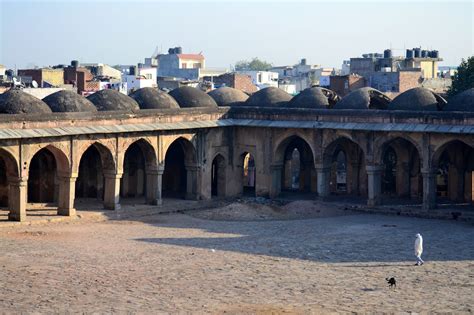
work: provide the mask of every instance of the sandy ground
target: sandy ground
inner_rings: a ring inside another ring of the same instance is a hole
[[[466,223],[392,216],[357,214],[315,203],[298,201],[281,207],[235,203],[220,209],[193,211],[186,214],[158,215],[119,221],[115,220],[100,222],[87,219],[36,226],[0,227],[0,313],[95,313],[129,313],[291,314],[324,313],[439,312],[472,313],[474,309],[474,225]],[[425,237],[425,266],[415,267],[412,251],[414,235],[419,232]],[[398,288],[389,290],[384,278],[396,277]]]

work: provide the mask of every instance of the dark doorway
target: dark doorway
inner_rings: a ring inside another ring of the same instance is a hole
[[[28,202],[37,203],[51,203],[57,200],[56,195],[56,177],[57,169],[55,157],[48,149],[44,148],[35,154],[31,161],[29,168],[28,187]]]

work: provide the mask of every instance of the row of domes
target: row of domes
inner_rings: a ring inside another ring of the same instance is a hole
[[[370,109],[444,111],[474,111],[474,87],[453,97],[449,103],[436,93],[424,88],[415,88],[402,93],[392,100],[381,92],[375,89],[366,87],[353,91],[342,99],[333,91],[319,87],[314,87],[306,89],[294,97],[279,88],[271,87],[260,90],[250,96],[239,90],[227,87],[222,87],[212,91],[207,94],[198,89],[184,86],[167,93],[154,88],[142,88],[127,96],[115,90],[101,90],[85,98],[71,91],[65,90],[54,93],[41,100],[20,90],[12,89],[0,95],[0,113],[12,114],[33,113],[70,112],[93,112],[100,111],[154,109],[200,107],[235,106],[246,106],[325,109],[329,108],[340,109]]]

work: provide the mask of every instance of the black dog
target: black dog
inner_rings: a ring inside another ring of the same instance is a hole
[[[396,288],[396,281],[394,277],[390,277],[392,278],[386,278],[386,280],[388,283],[390,288]]]

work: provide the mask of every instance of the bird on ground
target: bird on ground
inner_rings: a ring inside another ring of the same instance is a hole
[[[414,247],[414,249],[415,255],[417,260],[416,265],[423,265],[424,263],[424,262],[421,258],[421,257],[423,250],[423,239],[421,235],[421,234],[417,233],[416,236]]]
[[[389,288],[396,288],[396,279],[393,277],[389,278],[386,278],[387,283],[389,284]]]

